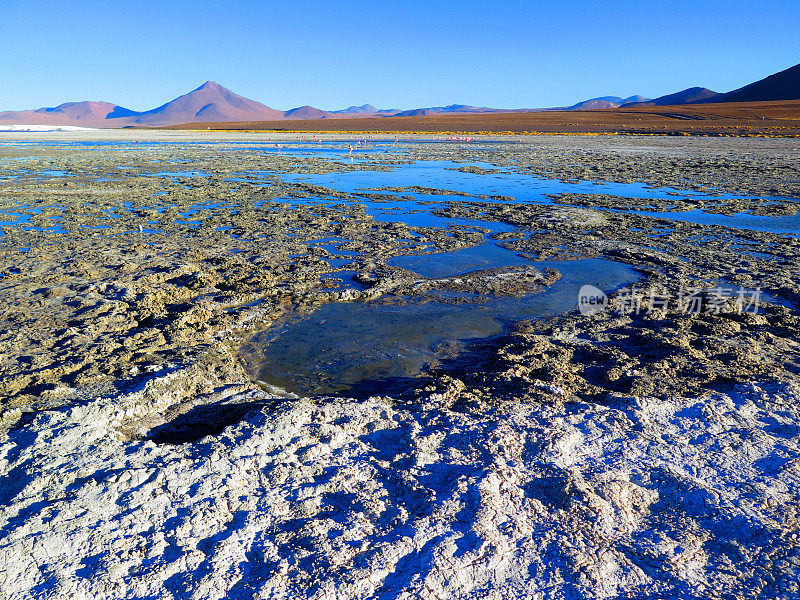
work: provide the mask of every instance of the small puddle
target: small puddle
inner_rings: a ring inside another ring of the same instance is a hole
[[[460,304],[433,302],[392,305],[356,302],[333,303],[322,305],[307,316],[299,317],[258,335],[245,346],[243,354],[253,376],[266,383],[299,395],[343,394],[358,397],[380,394],[396,394],[411,387],[432,368],[456,360],[478,367],[487,356],[474,352],[475,347],[504,332],[516,321],[558,315],[577,308],[578,289],[587,282],[609,292],[640,280],[639,274],[627,265],[600,259],[531,262],[491,243],[481,247],[434,255],[395,258],[390,262],[429,277],[445,277],[477,269],[527,264],[542,269],[550,266],[563,274],[561,279],[543,291],[521,297],[496,297]]]
[[[501,247],[491,241],[483,245],[454,251],[429,255],[414,255],[397,257],[386,261],[389,265],[410,270],[424,277],[432,278],[447,277],[480,269],[529,265],[534,265],[538,267],[552,266],[557,261],[543,262],[532,262],[516,253]],[[565,263],[571,261],[559,261]]]
[[[740,229],[790,235],[796,237],[800,235],[800,213],[793,215],[768,216],[739,213],[728,215],[709,213],[698,209],[684,212],[629,211],[614,211],[618,212],[634,212],[640,215],[710,226],[721,226],[733,229]]]

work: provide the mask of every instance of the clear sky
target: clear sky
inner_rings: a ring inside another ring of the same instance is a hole
[[[368,102],[381,108],[409,108],[457,103],[506,108],[559,106],[596,96],[641,94],[653,97],[697,85],[725,92],[800,62],[800,1],[680,0],[671,2],[574,0],[483,2],[439,0],[391,2],[369,1],[144,0],[117,2],[89,0],[0,0],[0,110],[20,110],[79,100],[107,100],[138,111],[153,108],[212,79],[242,95],[282,110],[305,104],[331,110]]]

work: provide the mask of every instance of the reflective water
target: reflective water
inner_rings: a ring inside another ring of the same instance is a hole
[[[717,225],[735,229],[743,229],[776,233],[796,236],[800,235],[800,215],[763,216],[740,213],[732,215],[724,215],[705,212],[701,210],[691,210],[693,211],[674,212],[637,211],[637,214],[703,225]]]
[[[477,366],[487,356],[473,351],[475,346],[501,333],[519,319],[536,319],[564,313],[576,308],[578,291],[583,284],[590,283],[608,292],[638,281],[639,275],[627,265],[601,259],[531,262],[492,243],[480,247],[433,255],[396,258],[390,262],[429,277],[445,277],[477,269],[523,264],[555,268],[563,277],[544,291],[520,297],[495,297],[469,303],[413,302],[397,306],[354,302],[325,304],[307,316],[294,319],[253,339],[245,350],[257,378],[271,385],[299,394],[334,394],[343,392],[354,396],[398,393],[432,368],[452,360],[468,361],[466,366]]]
[[[323,305],[309,315],[292,319],[254,338],[245,349],[254,375],[273,385],[302,394],[348,393],[354,395],[395,392],[430,369],[456,359],[478,363],[486,357],[473,350],[520,319],[538,319],[576,309],[578,288],[589,283],[607,292],[634,283],[640,276],[625,264],[596,259],[534,263],[489,241],[479,246],[442,254],[392,258],[389,264],[416,272],[422,277],[444,277],[485,268],[527,265],[556,268],[563,277],[542,292],[519,297],[466,298],[472,302],[458,303],[408,301],[401,305],[350,302]],[[385,196],[384,201],[357,196],[347,203],[363,204],[374,219],[387,222],[400,221],[412,226],[447,228],[451,226],[480,228],[490,234],[514,229],[508,225],[475,219],[446,218],[432,213],[454,200],[551,204],[549,195],[565,193],[609,194],[643,199],[679,197],[727,200],[736,196],[707,194],[670,188],[652,188],[646,185],[582,181],[569,183],[516,172],[481,162],[464,163],[432,160],[392,165],[392,171],[359,170],[321,174],[292,174],[264,171],[241,173],[242,178],[265,184],[277,175],[288,182],[309,183],[357,195],[376,188]],[[252,150],[267,154],[282,153],[353,163],[371,160],[370,152],[395,152],[402,157],[402,145],[386,139],[365,143],[303,140],[219,145],[207,142],[61,142],[29,140],[9,143],[0,139],[0,146],[73,146],[89,151],[140,150],[163,146],[210,146],[221,152]],[[744,214],[726,216],[696,211],[680,212],[624,211],[677,221],[800,235],[800,216],[762,217]],[[42,207],[7,205],[0,212],[0,226],[29,227],[30,216]],[[156,167],[150,175],[176,182],[185,177],[202,178],[209,175],[183,163]],[[190,206],[179,214],[188,227],[200,227],[199,211],[220,209],[223,203],[206,202]],[[282,199],[294,205],[343,203],[340,198],[322,197]],[[46,169],[37,176],[67,178],[77,173]],[[343,285],[357,287],[348,271],[328,275],[343,280]],[[317,244],[333,252],[341,239],[319,239]],[[500,171],[484,174],[458,171],[467,165]],[[348,258],[331,259],[332,268],[347,268]],[[107,217],[125,216],[126,207],[116,207]],[[114,177],[125,177],[129,167],[119,165]],[[65,233],[58,224],[40,230]],[[438,195],[432,190],[451,190],[457,195]],[[21,170],[6,172],[5,179],[25,173]],[[380,188],[414,188],[393,191]],[[652,235],[669,231],[665,227]],[[336,249],[338,255],[351,255]]]
[[[655,188],[639,183],[617,183],[582,181],[567,182],[514,172],[506,168],[499,168],[489,163],[425,160],[393,165],[391,171],[360,170],[319,174],[291,174],[267,171],[249,171],[241,175],[251,181],[266,180],[277,175],[288,182],[308,183],[354,194],[382,188],[425,188],[454,191],[471,200],[552,204],[549,195],[568,193],[608,194],[641,199],[678,197],[701,198],[713,205],[716,200],[729,200],[742,198],[728,194],[708,194],[673,188]],[[279,143],[245,144],[198,142],[49,141],[39,140],[7,142],[0,141],[0,145],[29,146],[66,146],[89,150],[105,150],[167,146],[214,147],[221,152],[251,150],[267,153],[291,152],[338,162],[365,162],[374,151],[402,153],[402,144],[389,139],[377,139],[363,145],[355,137],[349,141],[316,141],[312,139],[287,140]],[[450,224],[475,225],[475,221],[446,219],[430,214],[446,202],[459,199],[460,195],[441,195],[420,190],[384,191],[379,192],[397,200],[391,203],[360,197],[353,201],[367,205],[370,215],[381,221],[402,221],[409,225],[445,227]],[[800,215],[767,217],[742,213],[731,216],[711,214],[699,210],[680,212],[665,212],[625,210],[621,211],[671,219],[676,221],[796,235],[800,235]],[[161,177],[178,184],[180,178],[202,178],[210,175],[200,170],[164,170],[151,173],[151,177]],[[67,178],[77,173],[60,170],[43,170],[36,174],[42,177]],[[286,198],[292,204],[311,204],[332,201],[328,198]],[[476,166],[501,172],[485,174],[458,171],[465,166]],[[776,197],[763,200],[792,202],[797,200]],[[500,225],[483,225],[495,231],[503,230]],[[349,146],[354,148],[356,159],[349,155]],[[0,209],[0,219],[7,222],[6,215]],[[118,170],[123,170],[131,167],[120,166]],[[9,172],[5,179],[16,175]]]
[[[617,183],[582,181],[566,182],[510,172],[478,174],[455,170],[466,165],[493,167],[484,163],[457,163],[449,161],[420,161],[415,163],[398,165],[390,172],[360,170],[340,173],[312,174],[280,174],[285,181],[308,183],[350,193],[357,193],[380,188],[403,188],[418,187],[461,192],[467,200],[484,200],[490,202],[515,202],[551,205],[552,201],[549,196],[563,193],[604,194],[643,199],[661,199],[673,197],[702,198],[712,205],[717,201],[736,200],[747,197],[725,194],[710,194],[673,188],[655,188],[639,183]],[[742,213],[730,216],[708,213],[701,210],[678,212],[661,212],[630,209],[615,211],[671,219],[675,221],[795,235],[800,235],[800,215],[780,216],[759,216]],[[404,202],[398,199],[398,206],[408,210],[435,210],[443,200],[457,200],[460,196],[445,196],[409,190],[395,192],[385,191],[380,192],[415,198],[416,202]],[[795,198],[765,197],[763,201],[798,202]],[[380,214],[380,204],[364,199],[358,201],[364,203]]]

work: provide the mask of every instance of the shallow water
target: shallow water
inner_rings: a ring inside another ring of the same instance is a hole
[[[475,365],[486,357],[473,349],[519,320],[562,314],[576,308],[578,289],[584,284],[592,284],[607,292],[633,283],[640,278],[628,265],[595,259],[572,261],[548,261],[534,264],[558,269],[563,278],[545,291],[520,298],[492,298],[476,304],[450,304],[435,302],[397,306],[356,303],[329,304],[256,338],[251,344],[260,380],[298,394],[325,394],[346,393],[350,395],[391,394],[401,391],[432,368],[460,359],[462,368]],[[674,194],[723,200],[736,198],[730,195],[714,196],[668,188],[651,188],[641,184],[567,183],[511,173],[477,174],[451,170],[465,165],[441,160],[397,166],[390,172],[365,171],[312,175],[280,174],[286,181],[310,183],[353,194],[372,188],[417,186],[464,192],[464,196],[512,196],[515,202],[552,203],[546,194],[573,193],[599,193],[640,198],[667,198]],[[480,269],[533,264],[526,259],[491,242],[480,246],[443,254],[392,258],[388,264],[412,270],[425,277],[445,277]],[[377,221],[401,221],[409,225],[444,227],[451,225],[476,226],[497,232],[512,229],[504,225],[477,220],[447,219],[430,212],[459,197],[404,191],[395,193],[414,198],[392,204],[361,198],[357,199]],[[662,213],[625,210],[681,221],[790,233],[800,232],[800,217],[715,216],[701,211]],[[352,272],[334,274],[347,282]],[[472,163],[488,169],[492,165]],[[490,201],[507,201],[493,197]]]
[[[514,252],[501,247],[491,241],[483,245],[440,254],[403,256],[390,259],[386,262],[390,265],[410,270],[424,277],[432,278],[452,276],[475,270],[502,267],[520,266],[533,264],[539,266],[545,263],[534,263]],[[550,262],[544,266],[553,266]]]
[[[384,187],[404,187],[417,186],[464,192],[464,196],[497,195],[513,197],[515,202],[530,202],[552,204],[545,194],[575,193],[596,194],[610,194],[624,197],[643,198],[663,198],[673,195],[722,199],[732,199],[740,197],[726,194],[712,195],[699,192],[674,188],[656,188],[640,183],[616,183],[597,181],[584,181],[564,182],[558,179],[547,179],[532,175],[516,173],[488,163],[426,160],[405,164],[393,165],[394,171],[377,171],[361,170],[338,173],[310,174],[280,174],[286,181],[310,183],[348,192]],[[478,174],[456,170],[471,166],[502,171],[498,173]]]
[[[556,179],[548,179],[510,172],[491,174],[476,174],[454,170],[468,165],[493,168],[485,163],[459,163],[448,161],[420,161],[396,166],[393,171],[355,171],[340,173],[312,174],[279,174],[285,181],[309,183],[349,193],[359,193],[373,188],[390,187],[395,188],[416,186],[462,192],[466,199],[473,201],[480,196],[496,196],[485,200],[489,202],[508,202],[553,205],[548,195],[567,193],[592,194],[606,194],[640,199],[682,197],[707,199],[712,205],[715,201],[736,200],[749,197],[726,194],[710,194],[673,188],[655,188],[639,183],[616,183],[583,181],[566,183]],[[708,213],[703,210],[664,212],[631,209],[614,211],[670,219],[683,222],[795,235],[800,235],[800,215],[759,216],[742,213],[730,216]],[[417,203],[398,200],[398,205],[410,210],[423,209],[433,210],[437,207],[426,203],[456,200],[461,196],[445,196],[403,191],[395,194],[415,197]],[[361,199],[375,214],[379,214],[380,204]],[[763,197],[763,201],[796,202],[793,198]],[[415,224],[422,224],[418,217]],[[404,217],[397,219],[406,222]]]
[[[743,197],[726,194],[710,194],[673,188],[655,188],[639,183],[616,183],[585,181],[566,182],[513,172],[506,168],[499,168],[489,163],[430,160],[392,165],[392,171],[361,170],[319,174],[292,174],[268,171],[250,171],[243,173],[249,181],[272,178],[277,175],[286,181],[309,183],[344,192],[356,194],[376,188],[405,188],[414,186],[459,192],[468,200],[552,204],[548,195],[567,193],[608,194],[639,199],[680,197],[701,198],[710,202],[739,199]],[[0,145],[29,146],[62,146],[93,150],[187,145],[217,147],[221,151],[254,150],[270,154],[283,152],[327,159],[337,162],[368,162],[373,152],[403,152],[401,141],[382,139],[355,146],[355,158],[348,154],[349,145],[358,143],[355,138],[351,141],[315,141],[311,139],[285,140],[275,143],[154,142],[135,143],[122,141],[108,142],[52,141],[0,142]],[[381,221],[399,221],[411,226],[446,227],[450,225],[480,226],[496,232],[510,229],[499,224],[482,221],[444,218],[430,214],[446,202],[459,199],[460,195],[443,195],[408,191],[396,192],[380,191],[389,198],[396,196],[397,200],[392,203],[361,198],[350,201],[368,206],[368,214]],[[708,213],[703,210],[664,212],[631,209],[618,211],[670,219],[683,222],[795,235],[800,235],[800,215],[768,217],[742,213],[730,216]],[[178,183],[180,178],[202,178],[210,175],[206,172],[195,170],[163,170],[148,174]],[[327,203],[332,199],[323,197],[306,199],[290,198],[286,200],[293,205]],[[77,174],[69,171],[44,170],[36,173],[44,177],[66,178]],[[499,173],[481,174],[457,171],[467,165],[500,171]],[[769,197],[765,201],[794,201],[787,198]],[[424,140],[430,143],[442,143],[435,140]],[[0,212],[0,219],[7,215]]]
[[[638,281],[639,275],[627,265],[600,259],[532,262],[490,243],[483,246],[434,255],[395,258],[389,262],[428,277],[444,277],[478,269],[522,264],[558,269],[563,277],[544,291],[520,297],[493,297],[472,303],[452,304],[441,302],[411,303],[398,306],[354,302],[325,304],[307,316],[297,318],[255,337],[246,349],[250,365],[257,365],[257,379],[297,394],[333,394],[345,392],[349,395],[389,394],[401,391],[432,368],[458,360],[466,367],[475,366],[487,357],[474,351],[476,346],[501,333],[519,319],[536,319],[561,314],[576,308],[579,288],[588,282],[608,292]]]
[[[717,225],[735,229],[742,229],[792,235],[796,236],[800,235],[800,214],[792,215],[784,215],[772,217],[739,213],[732,215],[724,215],[705,212],[699,209],[690,211],[676,212],[636,211],[636,214],[674,220],[684,222],[711,226]]]
[[[446,277],[481,269],[527,265],[557,269],[563,277],[542,292],[519,297],[459,298],[467,303],[422,302],[412,300],[402,305],[350,302],[325,304],[309,315],[293,319],[254,338],[246,348],[253,375],[273,385],[302,394],[346,393],[353,395],[395,392],[433,368],[459,360],[466,366],[477,366],[486,356],[474,350],[521,319],[539,319],[576,309],[578,288],[588,283],[608,292],[638,281],[638,273],[626,265],[601,259],[533,262],[488,240],[480,246],[435,255],[394,257],[388,264],[416,272],[423,277]],[[309,183],[356,195],[350,201],[332,197],[284,198],[290,205],[329,204],[361,204],[375,220],[427,227],[470,227],[494,234],[515,229],[507,224],[480,220],[442,217],[431,213],[456,200],[553,204],[548,195],[568,193],[605,194],[644,199],[683,197],[725,201],[739,197],[724,194],[714,195],[671,188],[653,188],[646,185],[583,181],[567,182],[519,173],[482,162],[421,161],[391,165],[392,171],[360,170],[319,174],[292,174],[268,171],[246,171],[241,177],[265,185],[277,176],[288,182]],[[36,141],[8,144],[18,146],[69,146],[91,151],[145,149],[157,146],[208,146],[225,153],[240,150],[321,158],[347,163],[379,162],[389,152],[402,157],[402,141],[378,140],[356,146],[351,157],[348,142],[316,142],[308,139],[254,144],[194,142],[62,142]],[[728,216],[696,211],[674,212],[620,211],[692,223],[800,235],[800,216],[762,217],[745,214]],[[208,178],[209,173],[191,168],[187,161],[163,161],[148,175],[181,184],[181,178]],[[43,207],[9,206],[0,213],[0,226],[29,227],[30,216]],[[335,249],[344,239],[322,238],[316,244],[342,257],[328,260],[332,268],[345,268],[359,254]],[[177,222],[194,229],[202,225],[193,215],[205,210],[216,211],[224,202],[203,202],[181,211]],[[415,187],[460,192],[453,196],[404,190],[392,192],[379,189]],[[324,276],[341,279],[343,287],[358,287],[348,270]],[[80,174],[72,171],[40,170],[36,176],[66,178]],[[500,171],[496,173],[480,174],[457,171],[467,165]],[[378,200],[357,196],[374,188],[387,198]],[[114,176],[125,177],[132,168],[120,164]],[[68,233],[58,224],[36,230]],[[125,216],[125,209],[117,208],[103,217]],[[159,231],[147,228],[145,234]]]

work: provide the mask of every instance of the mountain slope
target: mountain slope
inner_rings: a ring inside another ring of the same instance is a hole
[[[692,87],[681,91],[666,95],[644,102],[637,102],[628,104],[628,106],[657,106],[676,105],[704,101],[718,101],[715,99],[721,95],[707,88],[697,87]]]
[[[789,100],[800,99],[800,64],[799,64],[760,80],[724,94],[712,101],[719,102],[744,102]]]
[[[67,102],[54,107],[41,108],[33,110],[0,112],[0,122],[8,124],[16,123],[31,124],[94,126],[102,125],[108,118],[127,117],[138,114],[121,106],[106,102],[83,101],[81,102]]]
[[[616,108],[622,103],[623,99],[617,96],[606,96],[589,99],[579,102],[569,107],[568,110],[584,110],[595,109]]]
[[[621,106],[626,106],[635,103],[646,102],[650,99],[637,95],[624,98],[617,96],[606,96],[593,98],[579,102],[566,108],[566,110],[593,110],[600,109],[617,108]]]
[[[126,125],[131,124],[157,126],[196,122],[276,120],[284,118],[284,112],[273,109],[260,103],[240,96],[212,81],[209,81],[194,90],[154,109],[124,119]]]
[[[627,98],[624,98],[621,103],[621,106],[626,106],[631,104],[650,101],[652,99],[639,95],[634,95]]]
[[[356,106],[354,105],[344,109],[332,111],[333,113],[338,114],[364,114],[362,115],[372,114],[380,112],[377,108],[369,104],[366,104],[361,106]]]
[[[408,116],[427,116],[439,114],[469,114],[480,113],[507,112],[500,109],[496,109],[485,107],[479,107],[462,104],[453,104],[446,106],[431,107],[412,109],[403,111],[390,115],[399,117]]]
[[[286,111],[283,116],[288,119],[313,119],[326,118],[332,115],[331,113],[306,105]]]

